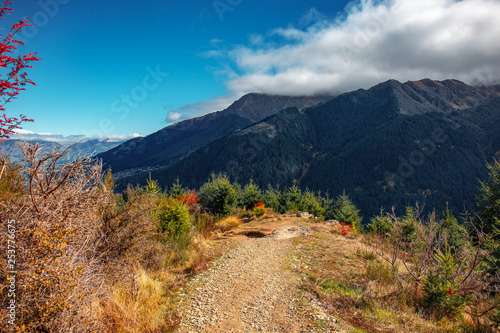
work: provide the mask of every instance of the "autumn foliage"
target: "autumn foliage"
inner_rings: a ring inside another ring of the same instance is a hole
[[[258,202],[254,207],[253,209],[257,217],[260,217],[266,214],[267,212],[267,208],[266,210],[265,206],[263,202]]]
[[[35,53],[29,53],[22,55],[17,55],[16,51],[18,47],[23,45],[23,42],[15,38],[16,34],[20,33],[25,27],[32,26],[27,18],[14,24],[6,34],[0,35],[0,68],[2,68],[4,76],[0,77],[0,112],[5,111],[5,104],[16,98],[20,91],[25,90],[26,85],[35,85],[35,83],[27,77],[26,68],[32,68],[31,62],[40,60]],[[19,118],[7,117],[4,112],[0,117],[0,140],[6,139],[13,134],[15,129],[19,129],[22,122],[32,122],[34,121],[21,114]],[[0,10],[0,19],[5,19],[5,16],[10,14],[12,9],[7,7],[13,3],[7,0],[4,5]]]
[[[185,203],[188,207],[191,207],[195,205],[199,200],[199,198],[197,198],[197,195],[195,191],[191,191],[187,194],[182,194],[179,198],[178,200]]]

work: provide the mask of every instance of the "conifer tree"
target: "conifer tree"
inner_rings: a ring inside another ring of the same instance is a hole
[[[489,173],[489,178],[487,182],[481,182],[480,189],[481,193],[476,199],[478,207],[478,211],[474,218],[474,224],[478,227],[483,226],[483,230],[486,234],[495,235],[496,240],[500,241],[500,162],[496,160],[493,164],[488,165]]]
[[[488,258],[489,270],[492,275],[497,275],[500,271],[500,185],[500,165],[499,161],[495,161],[492,165],[488,165],[489,173],[489,178],[487,182],[481,182],[480,189],[480,194],[476,199],[478,210],[472,218],[472,225],[476,230],[484,232],[486,237],[484,246],[491,250],[491,254]]]
[[[354,204],[350,199],[349,196],[344,193],[342,195],[338,196],[334,204],[332,214],[334,219],[340,222],[344,222],[352,226],[353,230],[357,232],[362,232],[362,227],[361,223],[363,218],[359,215],[359,211]]]

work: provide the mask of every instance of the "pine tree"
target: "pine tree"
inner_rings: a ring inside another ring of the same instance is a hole
[[[481,193],[476,199],[478,207],[478,211],[474,218],[474,223],[478,228],[482,224],[484,232],[490,235],[495,235],[495,240],[500,241],[500,162],[496,160],[493,164],[488,165],[489,173],[489,178],[487,182],[481,182],[480,189]]]
[[[230,215],[234,207],[236,207],[238,196],[238,184],[232,184],[226,174],[222,174],[216,175],[212,173],[211,180],[206,182],[200,189],[198,195],[200,204],[205,210],[214,215],[225,216]]]
[[[252,179],[250,182],[244,186],[241,196],[240,201],[240,206],[241,206],[247,209],[251,209],[259,202],[263,201],[263,199],[261,191],[258,185],[254,184]]]
[[[350,199],[349,196],[344,193],[342,195],[338,196],[334,204],[332,216],[333,214],[334,219],[340,222],[345,222],[346,224],[350,224],[354,231],[358,232],[362,232],[362,227],[361,223],[363,218],[359,215],[359,211],[354,204]]]
[[[481,182],[480,189],[481,193],[476,199],[478,210],[471,220],[473,225],[478,230],[482,230],[486,236],[484,247],[491,249],[491,254],[488,258],[488,261],[490,273],[494,275],[500,272],[500,187],[500,165],[499,161],[495,161],[492,165],[488,165],[489,173],[489,178],[487,182]]]
[[[180,182],[179,178],[177,178],[175,183],[172,184],[172,188],[171,189],[170,194],[173,198],[178,199],[184,192],[184,191]]]

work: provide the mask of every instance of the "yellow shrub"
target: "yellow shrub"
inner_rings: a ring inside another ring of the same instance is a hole
[[[220,220],[215,223],[215,228],[224,232],[230,230],[239,226],[243,223],[242,222],[241,220],[234,216],[229,216]]]

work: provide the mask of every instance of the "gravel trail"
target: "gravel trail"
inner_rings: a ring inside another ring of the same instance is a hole
[[[251,238],[242,242],[239,246],[216,262],[212,268],[191,281],[187,289],[190,290],[181,303],[184,311],[183,320],[177,332],[181,333],[240,332],[307,332],[307,321],[299,312],[297,308],[296,277],[284,267],[284,260],[292,246],[294,237],[303,236],[310,232],[310,228],[300,225],[288,225],[263,238]]]

